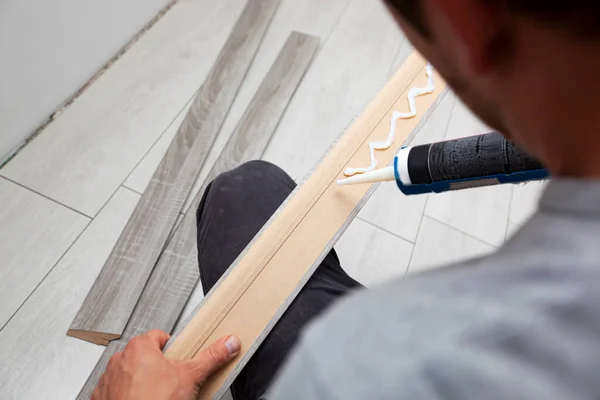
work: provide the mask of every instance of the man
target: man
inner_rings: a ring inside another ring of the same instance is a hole
[[[487,399],[600,399],[600,236],[600,138],[600,26],[600,3],[590,0],[551,1],[538,0],[389,0],[390,9],[416,48],[431,61],[458,94],[487,124],[503,132],[543,162],[555,176],[540,200],[540,208],[510,242],[492,256],[396,281],[376,289],[357,291],[328,310],[306,329],[276,380],[271,381],[303,325],[341,295],[359,286],[344,273],[333,250],[233,385],[235,399]],[[254,161],[219,177],[206,192],[198,213],[198,248],[203,287],[208,290],[291,190],[294,183],[277,167]],[[131,341],[124,352],[114,356],[93,398],[102,399],[190,399],[209,374],[233,358],[239,350],[239,341],[233,336],[224,338],[194,360],[178,363],[167,361],[160,350],[169,336],[156,330]]]

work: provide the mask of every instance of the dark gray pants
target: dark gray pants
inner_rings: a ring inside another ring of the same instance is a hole
[[[219,176],[208,186],[197,211],[197,234],[198,258],[203,292],[208,292],[296,186],[294,181],[279,167],[263,161],[252,161]],[[336,253],[333,249],[324,260],[232,385],[232,395],[237,400],[252,400],[260,398],[264,394],[305,324],[329,306],[334,300],[360,285],[343,271]]]

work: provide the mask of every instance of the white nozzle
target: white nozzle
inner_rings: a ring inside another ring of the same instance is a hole
[[[336,182],[340,185],[350,185],[359,184],[380,182],[387,181],[391,181],[395,180],[394,166],[390,166],[384,168],[360,174],[355,175],[351,177],[339,180]]]

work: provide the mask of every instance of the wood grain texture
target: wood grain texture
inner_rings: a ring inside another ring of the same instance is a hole
[[[110,341],[120,337],[163,248],[212,144],[222,124],[253,58],[280,0],[250,0],[247,4],[170,146],[113,251],[69,329],[68,335],[105,345]]]
[[[175,118],[169,125],[161,136],[156,142],[151,149],[144,157],[123,183],[124,186],[142,195],[151,181],[154,173],[157,169],[162,159],[166,153],[176,134],[179,128],[182,124],[192,105],[196,93],[185,105]],[[207,159],[207,164],[211,161]]]
[[[219,337],[234,332],[242,341],[242,350],[237,359],[208,380],[201,390],[199,399],[219,398],[252,355],[255,350],[333,244],[345,229],[377,185],[359,185],[351,187],[340,187],[335,183],[346,166],[368,164],[368,141],[383,140],[387,135],[392,110],[406,110],[406,96],[411,86],[425,86],[426,78],[424,73],[425,61],[418,54],[413,54],[352,126],[329,151],[312,173],[290,196],[209,293],[185,328],[172,339],[165,355],[172,359],[189,359]],[[398,125],[396,141],[388,150],[378,152],[378,160],[384,165],[390,162],[410,133],[422,123],[436,104],[447,86],[435,72],[436,89],[433,94],[417,98],[418,116]],[[284,273],[277,267],[285,263],[288,267]]]
[[[331,52],[336,52],[341,59],[347,58],[355,53],[359,48],[366,47],[364,43],[355,41],[353,37],[346,37],[347,46],[330,46],[328,38],[338,30],[340,18],[346,15],[349,0],[286,0],[281,3],[264,39],[224,124],[221,131],[228,135],[219,134],[207,159],[207,163],[200,174],[201,179],[205,177],[214,163],[253,97],[267,72],[271,67],[292,30],[321,38],[323,44],[290,105],[290,112],[286,112],[284,119],[289,119],[291,112],[305,117],[300,123],[306,125],[311,116],[302,100],[298,105],[298,97],[309,98],[313,102],[331,89],[337,82],[329,76],[321,76],[322,68],[315,74],[315,68],[322,63],[325,47]],[[323,130],[309,125],[283,129],[279,126],[271,143],[277,141],[277,137],[290,141],[302,142],[301,137],[314,143],[316,138],[321,138]],[[344,77],[345,90],[357,86],[366,86],[371,84],[370,92],[380,86],[380,82],[373,83],[372,75],[377,75],[380,59],[370,61],[376,71],[367,72],[363,70],[355,71],[354,78]],[[322,117],[340,119],[339,114],[348,114],[348,107],[338,99],[338,106],[335,112],[323,111]],[[325,148],[311,147],[310,151],[318,158],[329,144],[336,138],[325,138]],[[379,48],[389,43],[380,36],[378,42],[370,42],[367,46]],[[310,84],[316,78],[322,81],[324,87],[318,88]],[[200,178],[193,190],[193,194],[200,190]],[[193,195],[186,201],[185,210],[189,209]],[[276,150],[270,143],[267,151]],[[381,15],[370,15],[366,18],[381,17]],[[357,111],[350,110],[351,116],[356,115]],[[362,2],[367,6],[373,2]],[[362,25],[355,29],[363,29]],[[348,118],[342,123],[347,124]],[[393,48],[398,43],[392,43]],[[307,94],[307,84],[310,88]],[[359,98],[359,93],[353,93]],[[343,125],[337,132],[343,130]],[[285,169],[286,165],[280,165]],[[307,104],[312,107],[312,103]]]
[[[0,309],[0,330],[2,328],[72,244],[89,222],[88,218],[3,178],[0,178],[0,293],[2,297],[2,305]]]
[[[196,224],[195,211],[205,190],[200,190],[193,203],[194,207],[190,209],[160,258],[125,329],[121,339],[113,341],[108,345],[100,360],[79,394],[78,399],[89,399],[112,354],[123,349],[125,343],[133,337],[153,329],[171,332],[199,277],[196,254]],[[275,62],[262,83],[204,183],[203,188],[218,175],[252,159],[260,158],[319,45],[319,39],[314,37],[294,32],[289,37]]]

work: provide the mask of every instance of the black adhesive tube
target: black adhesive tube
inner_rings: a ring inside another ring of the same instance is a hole
[[[542,164],[509,141],[497,131],[485,134],[412,147],[409,152],[406,166],[410,177],[411,184],[430,184],[434,182],[491,176],[501,174],[507,174],[544,168]]]

